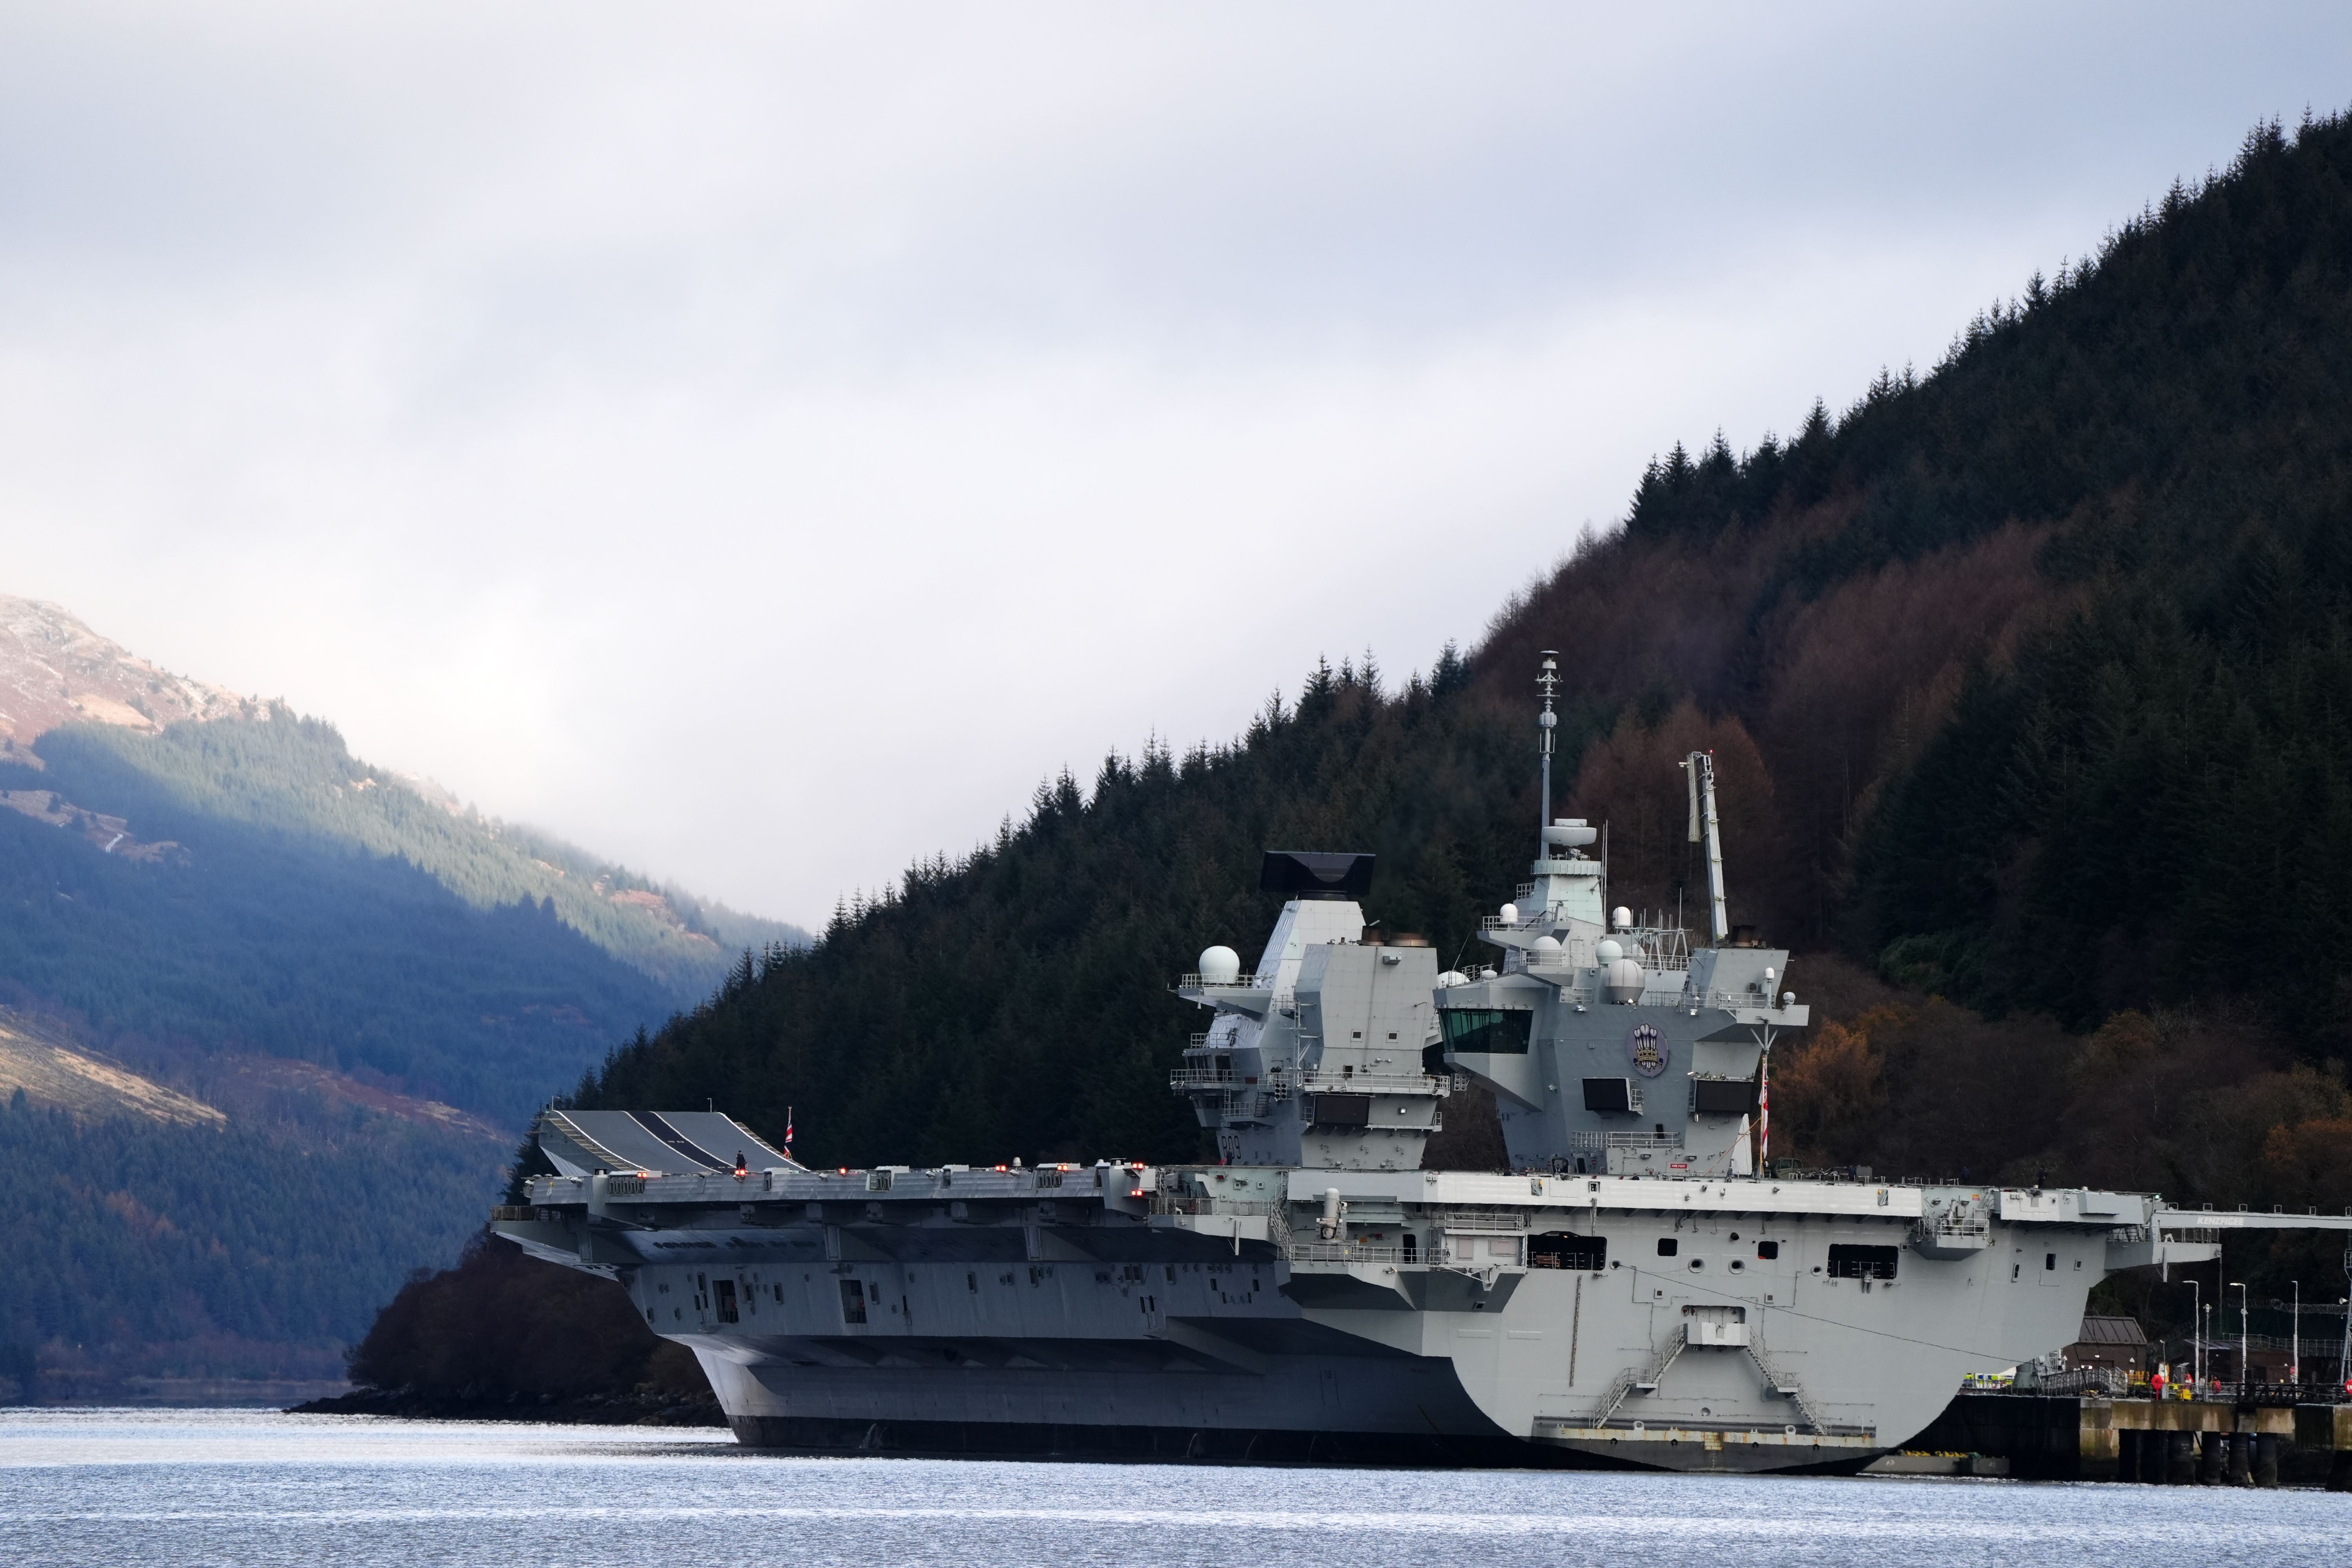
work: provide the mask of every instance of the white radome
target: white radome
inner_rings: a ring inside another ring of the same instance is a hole
[[[1597,945],[1596,957],[1600,964],[1605,968],[1613,964],[1624,957],[1625,950],[1622,944],[1613,939],[1605,939]]]
[[[1519,912],[1516,904],[1507,903],[1502,905],[1498,912],[1504,925],[1515,925],[1518,923]]]
[[[1199,973],[1203,983],[1210,984],[1232,984],[1239,979],[1241,960],[1235,951],[1224,945],[1214,945],[1203,951],[1199,957]]]
[[[1629,928],[1633,922],[1633,915],[1629,907],[1620,906],[1613,909],[1611,913],[1611,921],[1612,928],[1621,931]]]
[[[1564,950],[1556,937],[1547,934],[1538,938],[1532,945],[1531,955],[1536,963],[1548,964],[1559,962]]]

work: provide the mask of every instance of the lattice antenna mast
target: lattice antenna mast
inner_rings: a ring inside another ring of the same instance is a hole
[[[1537,859],[1541,860],[1550,853],[1543,831],[1551,825],[1551,766],[1558,722],[1553,702],[1559,681],[1557,673],[1557,650],[1544,650],[1537,683],[1543,695],[1543,708],[1538,719],[1540,764],[1540,797]]]

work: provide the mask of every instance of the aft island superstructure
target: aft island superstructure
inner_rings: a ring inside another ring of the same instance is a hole
[[[1788,986],[1789,956],[1727,921],[1711,757],[1687,759],[1692,826],[1708,860],[1708,942],[1612,907],[1593,826],[1549,815],[1549,722],[1539,722],[1547,797],[1529,881],[1484,925],[1492,963],[1440,973],[1433,948],[1366,926],[1370,856],[1268,852],[1261,881],[1286,901],[1254,969],[1213,945],[1176,991],[1209,1014],[1172,1082],[1214,1136],[1222,1164],[805,1169],[722,1115],[550,1111],[538,1137],[555,1169],[492,1224],[537,1256],[617,1279],[653,1331],[695,1350],[740,1440],[803,1450],[1369,1463],[1633,1465],[1684,1470],[1851,1470],[1921,1431],[1969,1373],[2017,1365],[2074,1339],[2090,1287],[2117,1268],[2211,1261],[2227,1227],[2352,1228],[2352,1219],[2175,1210],[2155,1195],[2057,1187],[1786,1178],[1757,1164],[1755,1121],[1773,1042],[1809,1016]],[[1513,1172],[1424,1171],[1421,1155],[1452,1091],[1474,1080],[1494,1090]]]

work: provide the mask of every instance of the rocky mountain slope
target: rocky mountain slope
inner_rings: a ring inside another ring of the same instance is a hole
[[[542,833],[472,812],[435,782],[341,756],[321,756],[308,773],[253,768],[251,750],[181,726],[282,724],[294,718],[284,707],[167,672],[96,633],[56,605],[0,595],[0,762],[37,773],[47,771],[38,742],[49,731],[76,725],[82,745],[99,744],[121,767],[165,785],[173,800],[241,820],[267,822],[409,859],[477,907],[551,900],[562,921],[687,1001],[706,994],[740,952],[806,942],[797,927],[743,914],[645,879]],[[71,827],[108,853],[135,858],[185,858],[185,851],[58,789],[17,788],[0,792],[0,805],[37,821]]]
[[[170,673],[100,637],[56,605],[0,595],[0,756],[24,760],[39,734],[65,724],[97,721],[152,734],[169,723],[235,716],[254,717],[258,704],[222,689]]]
[[[64,1110],[85,1118],[144,1118],[167,1126],[226,1127],[228,1118],[211,1104],[165,1087],[123,1066],[56,1039],[54,1026],[0,1009],[0,1099]]]

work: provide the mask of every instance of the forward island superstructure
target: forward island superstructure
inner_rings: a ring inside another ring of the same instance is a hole
[[[1681,1470],[1849,1470],[1906,1442],[1939,1414],[1967,1374],[2014,1366],[2074,1339],[2090,1287],[2117,1268],[2210,1262],[2224,1228],[2352,1228],[2352,1218],[2178,1210],[2144,1193],[1778,1176],[1757,1160],[1757,1111],[1774,1040],[1809,1017],[1788,986],[1789,956],[1727,921],[1711,757],[1686,760],[1693,833],[1708,861],[1708,942],[1611,906],[1594,826],[1549,816],[1550,657],[1539,727],[1546,798],[1530,880],[1483,926],[1492,963],[1440,973],[1433,948],[1366,926],[1370,856],[1269,851],[1261,883],[1286,901],[1254,969],[1213,945],[1176,992],[1209,1013],[1172,1081],[1214,1136],[1222,1164],[806,1169],[716,1113],[548,1112],[537,1137],[555,1168],[492,1226],[535,1255],[618,1279],[653,1331],[693,1348],[740,1441],[803,1450],[1361,1463],[1626,1465]],[[1447,1096],[1472,1080],[1494,1090],[1513,1172],[1421,1170]]]

